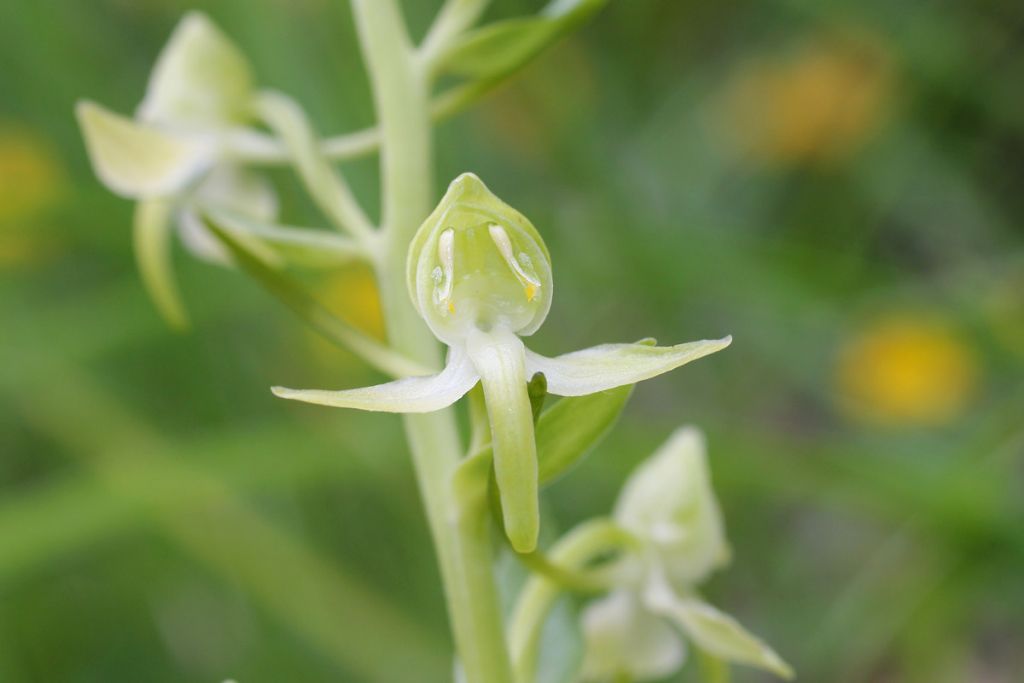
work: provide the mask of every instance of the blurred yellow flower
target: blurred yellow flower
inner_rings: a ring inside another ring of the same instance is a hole
[[[318,300],[334,314],[353,326],[375,338],[383,340],[385,336],[385,329],[378,287],[372,270],[366,266],[352,266],[333,273],[324,280],[318,288]],[[326,365],[337,365],[339,357],[345,356],[339,353],[337,348],[318,334],[310,333],[310,341],[314,356]]]
[[[33,224],[43,213],[57,202],[63,189],[63,176],[57,159],[44,139],[31,130],[15,124],[0,122],[0,269],[28,266],[40,261],[51,249],[39,239]]]
[[[334,273],[323,282],[320,288],[321,301],[334,313],[350,324],[378,339],[385,339],[385,330],[378,288],[372,270],[366,266],[353,266]]]
[[[0,225],[11,226],[32,218],[56,202],[62,189],[62,175],[59,164],[50,147],[39,135],[28,129],[0,123]]]
[[[933,425],[947,422],[962,413],[972,394],[977,380],[978,370],[975,354],[945,324],[931,319],[901,316],[877,321],[866,328],[842,349],[838,357],[837,380],[842,405],[855,417],[875,423]]]
[[[749,63],[741,68],[726,85],[719,101],[717,124],[730,143],[759,162],[774,164],[809,163],[830,163],[842,160],[858,149],[879,127],[891,85],[890,61],[883,51],[867,43],[841,43],[819,40],[806,45],[790,57]]]

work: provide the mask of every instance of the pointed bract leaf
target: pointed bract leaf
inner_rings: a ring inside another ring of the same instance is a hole
[[[481,380],[491,431],[495,475],[501,501],[506,534],[517,552],[530,552],[536,547],[539,531],[538,471],[533,421],[524,366],[524,348],[519,338],[510,332],[474,332],[467,339],[466,348]]]
[[[552,407],[542,413],[537,423],[537,446],[540,484],[552,482],[574,465],[605,436],[617,419],[632,392],[632,385],[578,397],[564,398]]]
[[[261,251],[253,250],[251,244],[235,236],[231,230],[220,227],[215,221],[206,220],[205,224],[227,249],[234,263],[251,275],[256,282],[294,312],[303,321],[330,341],[354,352],[380,371],[395,377],[419,376],[429,374],[429,370],[401,355],[335,316],[315,299],[297,282],[285,273],[278,270],[273,262],[268,262]]]
[[[272,391],[278,397],[327,406],[384,412],[407,413],[418,413],[431,412],[448,407],[468,392],[479,379],[466,354],[452,350],[449,356],[449,362],[441,373],[428,376],[410,377],[375,386],[338,391],[320,390],[299,390],[273,386]]]
[[[634,383],[654,377],[727,347],[731,342],[731,336],[718,340],[707,340],[681,344],[669,347],[658,347],[645,344],[605,344],[551,358],[527,351],[527,372],[543,372],[547,380],[549,393],[564,396],[580,396]]]
[[[146,121],[207,129],[224,127],[243,122],[247,117],[253,81],[249,65],[241,51],[203,13],[191,12],[181,20],[158,59],[151,76],[145,97],[138,111],[139,118]]]
[[[329,268],[365,260],[367,256],[360,243],[332,231],[281,225],[257,220],[231,211],[221,210],[211,210],[206,213],[213,221],[239,238],[250,237],[269,248],[288,264],[312,268]]]
[[[527,386],[528,395],[531,406],[531,412],[535,425],[541,414],[547,395],[547,388],[546,379],[542,373],[536,373],[530,379]]]
[[[165,200],[146,200],[138,203],[135,208],[133,231],[134,252],[142,280],[157,309],[170,326],[177,329],[188,328],[188,318],[182,303],[174,275],[171,254],[171,205]]]
[[[744,629],[735,619],[712,606],[696,598],[678,596],[665,588],[646,593],[645,601],[650,609],[672,620],[701,649],[732,662],[758,667],[770,671],[783,678],[789,679],[793,677],[793,670],[765,643]]]
[[[210,141],[202,137],[173,133],[115,114],[92,102],[84,101],[77,105],[76,112],[85,140],[88,153],[96,174],[109,189],[120,196],[136,199],[172,196],[180,191],[211,165],[215,150]]]
[[[435,67],[437,71],[479,80],[497,79],[512,73],[527,63],[551,44],[580,24],[605,5],[608,0],[554,0],[538,16],[498,21],[462,35],[452,46],[441,55]]]

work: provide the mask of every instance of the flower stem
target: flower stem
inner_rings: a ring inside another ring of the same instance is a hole
[[[381,157],[383,250],[378,266],[383,309],[393,347],[414,360],[428,365],[440,366],[439,346],[413,308],[405,287],[405,253],[416,229],[431,209],[432,182],[431,129],[427,81],[408,36],[396,0],[351,0],[358,33],[371,79],[382,141]],[[428,414],[405,416],[405,428],[437,553],[457,647],[469,683],[511,683],[511,675],[501,619],[496,610],[479,610],[478,606],[498,603],[485,520],[478,524],[459,523],[452,480],[461,449],[453,413],[450,409]]]
[[[520,593],[511,619],[510,636],[516,679],[516,683],[530,683],[535,679],[541,629],[562,588],[555,580],[542,574],[535,574],[527,583]],[[550,560],[559,566],[577,570],[601,554],[634,544],[633,538],[610,520],[595,518],[580,525],[565,535],[549,552]]]

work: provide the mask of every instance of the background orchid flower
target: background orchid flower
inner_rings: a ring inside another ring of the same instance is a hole
[[[198,218],[198,206],[228,210],[265,223],[277,216],[277,200],[273,189],[263,177],[234,163],[229,150],[231,140],[243,133],[250,118],[254,79],[244,54],[204,15],[193,11],[179,23],[155,64],[144,98],[133,118],[124,117],[90,101],[79,101],[76,111],[95,173],[113,193],[138,201],[135,217],[135,249],[142,275],[159,309],[172,324],[184,325],[185,316],[170,269],[169,229],[176,224],[183,243],[198,257],[223,263],[228,260],[226,252]]]
[[[585,395],[651,378],[728,346],[731,338],[660,347],[641,344],[605,344],[548,359],[525,348],[520,337],[531,335],[543,323],[552,302],[551,258],[538,232],[526,218],[492,194],[479,178],[467,172],[454,180],[437,208],[425,221],[411,243],[407,265],[408,288],[417,309],[436,337],[449,346],[446,367],[436,375],[408,378],[372,387],[340,391],[273,389],[277,396],[330,406],[393,412],[428,412],[448,407],[481,381],[492,435],[495,471],[508,538],[518,552],[534,550],[539,530],[538,480],[533,421],[526,383],[535,372],[546,375],[548,393],[564,396]]]
[[[637,468],[624,485],[615,509],[615,521],[638,540],[640,551],[623,559],[618,573],[620,585],[607,596],[587,606],[582,617],[587,648],[583,669],[583,682],[617,681],[622,676],[638,681],[659,679],[677,670],[685,660],[686,648],[683,636],[705,652],[724,660],[760,667],[788,679],[793,671],[771,648],[745,630],[735,619],[703,601],[693,587],[730,558],[720,510],[710,483],[703,436],[692,427],[677,430],[663,446]]]

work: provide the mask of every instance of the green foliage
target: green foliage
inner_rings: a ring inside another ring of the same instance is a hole
[[[518,70],[561,37],[585,21],[607,4],[608,0],[554,0],[536,16],[495,22],[463,34],[438,58],[435,69],[439,72],[482,81],[499,79]]]

